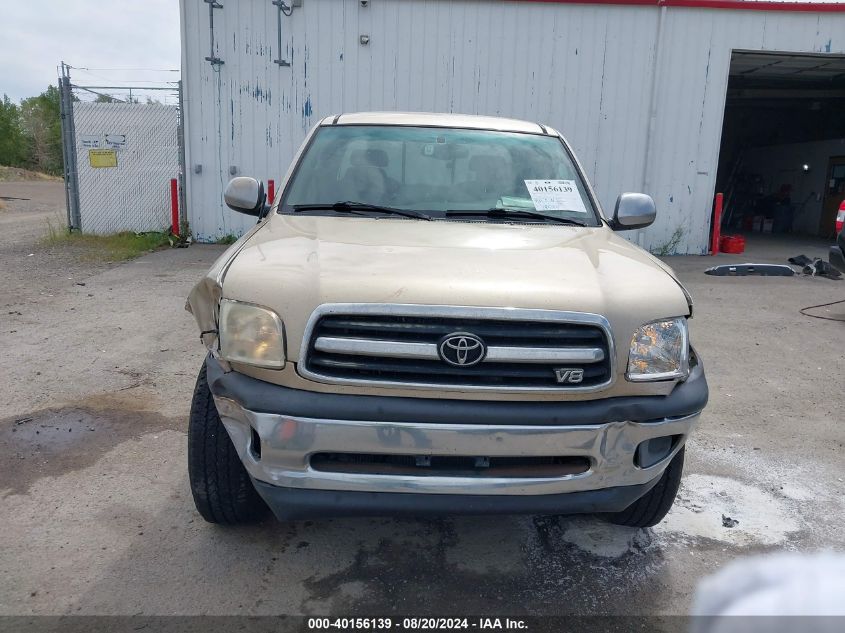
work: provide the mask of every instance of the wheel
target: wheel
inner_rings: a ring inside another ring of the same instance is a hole
[[[266,515],[268,508],[255,489],[220,418],[207,382],[205,362],[199,372],[192,400],[188,432],[188,467],[191,491],[197,509],[203,518],[210,523],[237,524],[253,522]]]
[[[685,446],[683,447],[672,460],[660,478],[658,482],[649,492],[622,511],[608,515],[608,519],[615,524],[633,527],[652,527],[661,521],[666,515],[672,506],[680,484],[683,467]]]

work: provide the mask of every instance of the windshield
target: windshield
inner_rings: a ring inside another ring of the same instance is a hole
[[[306,150],[286,190],[281,207],[281,213],[333,214],[349,210],[353,203],[355,215],[376,214],[375,206],[384,208],[379,217],[398,217],[398,211],[417,211],[436,219],[457,219],[475,215],[492,222],[546,222],[558,218],[590,226],[598,226],[597,216],[583,183],[564,146],[557,137],[481,130],[388,126],[329,126],[319,129]]]

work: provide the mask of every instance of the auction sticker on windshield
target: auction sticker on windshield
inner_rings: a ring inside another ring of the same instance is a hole
[[[574,180],[526,180],[524,181],[536,210],[542,211],[565,210],[584,214],[588,213]]]

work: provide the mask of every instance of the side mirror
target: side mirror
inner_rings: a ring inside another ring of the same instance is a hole
[[[236,177],[229,181],[224,193],[224,199],[227,206],[233,210],[244,214],[258,217],[263,213],[265,202],[265,196],[263,183],[251,177]]]
[[[618,198],[615,206],[614,214],[609,226],[615,231],[628,230],[647,227],[654,222],[656,215],[656,209],[654,201],[650,196],[640,193],[623,193]]]

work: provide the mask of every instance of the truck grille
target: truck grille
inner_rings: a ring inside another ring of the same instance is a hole
[[[612,345],[601,317],[544,311],[481,309],[468,308],[467,318],[455,313],[459,308],[439,308],[445,314],[376,314],[332,313],[315,315],[309,327],[309,335],[300,367],[304,376],[328,382],[516,390],[594,390],[610,384],[612,376]],[[540,320],[530,320],[529,315],[543,316]],[[414,312],[414,306],[405,306],[407,312]],[[484,357],[478,361],[479,345]],[[507,311],[507,318],[494,318]],[[574,322],[579,319],[593,322]]]

